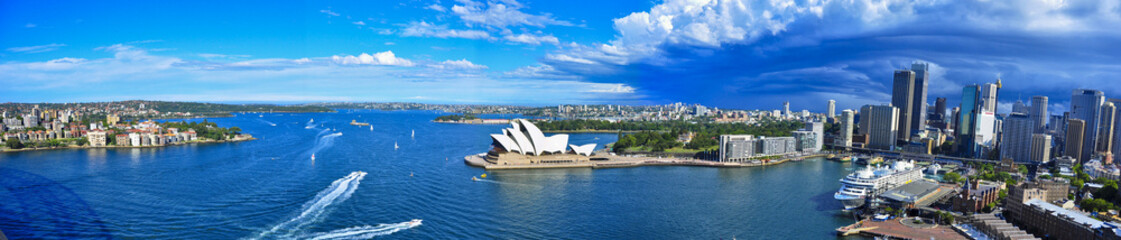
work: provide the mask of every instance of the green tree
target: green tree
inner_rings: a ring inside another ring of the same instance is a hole
[[[954,172],[949,172],[945,174],[944,173],[943,179],[946,181],[950,182],[959,183],[963,181],[962,177],[958,173]]]
[[[21,149],[25,147],[23,143],[18,140],[13,140],[15,139],[4,142],[9,149]]]

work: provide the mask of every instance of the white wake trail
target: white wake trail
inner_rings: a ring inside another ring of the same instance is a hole
[[[376,226],[364,226],[341,229],[328,232],[310,234],[299,237],[302,239],[321,240],[328,239],[367,239],[379,236],[391,234],[403,230],[412,228],[420,225],[421,224],[410,225],[409,222],[401,222],[403,223],[387,224],[380,224]]]
[[[366,172],[357,171],[335,181],[326,189],[320,192],[311,200],[305,203],[302,207],[299,215],[289,220],[274,226],[256,236],[257,239],[264,238],[291,238],[292,234],[301,230],[308,225],[319,221],[325,216],[329,206],[346,201],[356,191],[361,181],[367,174]],[[279,236],[274,236],[283,231],[285,232]]]
[[[320,136],[317,140],[315,145],[309,152],[309,154],[314,154],[323,149],[333,146],[334,142],[334,139],[338,137],[344,135],[340,132],[338,133],[334,133]],[[321,134],[326,132],[326,128],[325,131],[320,133]]]
[[[272,122],[260,119],[257,119],[257,120],[274,127],[278,124],[276,124]]]

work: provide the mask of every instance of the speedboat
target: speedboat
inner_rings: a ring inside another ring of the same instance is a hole
[[[471,181],[479,181],[479,179],[478,178],[473,176],[471,179],[473,180]]]
[[[411,227],[415,227],[420,225],[422,224],[422,220],[420,219],[413,219],[407,223],[407,226],[411,228]]]
[[[315,160],[315,156],[313,153],[311,156],[311,160],[315,161],[313,160]]]

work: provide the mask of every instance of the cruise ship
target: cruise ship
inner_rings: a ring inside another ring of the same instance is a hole
[[[851,210],[863,206],[867,198],[888,190],[923,178],[923,168],[916,168],[912,161],[896,161],[889,167],[869,167],[857,171],[840,180],[841,186],[839,190],[834,194],[834,198],[840,201],[844,206],[844,210]]]

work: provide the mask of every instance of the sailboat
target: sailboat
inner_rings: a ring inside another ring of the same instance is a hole
[[[396,141],[395,140],[394,148],[395,150],[399,149],[399,147]]]
[[[369,126],[370,131],[373,131],[373,127],[371,126]]]
[[[311,160],[313,160],[314,162],[315,158],[314,152],[311,156]]]
[[[415,138],[415,130],[412,130],[411,135],[412,138]]]

